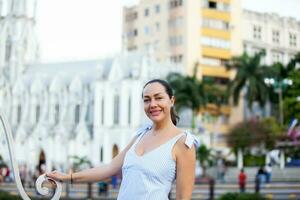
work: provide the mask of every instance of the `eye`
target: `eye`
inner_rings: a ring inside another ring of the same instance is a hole
[[[163,99],[163,97],[158,97],[155,99],[159,100]]]
[[[149,99],[145,99],[143,100],[145,103],[151,101]]]

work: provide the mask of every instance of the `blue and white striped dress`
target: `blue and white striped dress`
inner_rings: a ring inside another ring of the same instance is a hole
[[[186,135],[186,139],[185,143],[190,149],[194,143],[198,147],[199,142],[192,134],[185,132],[174,137],[162,145],[149,152],[148,152],[141,156],[138,156],[135,151],[135,148],[137,144],[146,132],[151,129],[151,126],[148,126],[138,133],[138,136],[135,142],[126,154],[122,168],[122,173],[123,177],[118,197],[118,200],[168,200],[168,195],[171,189],[171,186],[176,176],[176,163],[173,159],[172,154],[172,149],[175,144],[182,136]]]

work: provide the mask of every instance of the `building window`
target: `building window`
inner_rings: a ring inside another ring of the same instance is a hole
[[[11,55],[12,41],[10,36],[8,36],[6,41],[5,56],[5,60],[6,62],[9,61]]]
[[[160,23],[158,22],[155,23],[156,31],[159,31],[160,29]]]
[[[37,105],[36,108],[36,123],[38,123],[40,118],[40,105]]]
[[[21,105],[18,105],[17,108],[17,123],[19,124],[21,122],[22,114],[22,109]]]
[[[132,124],[131,123],[131,98],[129,95],[128,102],[128,125]]]
[[[80,120],[80,105],[77,104],[75,107],[75,123],[78,124]]]
[[[207,18],[203,18],[202,25],[204,27],[216,29],[227,30],[229,30],[229,23],[224,21],[215,19]]]
[[[183,25],[183,17],[175,17],[171,19],[168,21],[168,24],[169,28],[175,28],[182,27]]]
[[[216,9],[217,7],[217,3],[213,1],[209,1],[208,4],[208,8],[212,9]]]
[[[103,162],[103,147],[100,147],[100,162]]]
[[[125,18],[126,22],[130,22],[136,20],[138,17],[138,13],[136,12],[131,13],[127,14]]]
[[[204,57],[201,59],[201,63],[205,65],[218,66],[220,66],[222,63],[220,59],[208,57]]]
[[[181,63],[183,59],[183,55],[181,54],[177,55],[174,55],[170,57],[170,61],[173,63]]]
[[[155,5],[155,11],[156,13],[160,13],[160,5]]]
[[[272,39],[273,43],[279,44],[280,42],[280,35],[278,30],[273,30],[272,33]]]
[[[169,3],[169,8],[171,9],[179,7],[183,5],[183,0],[171,0]]]
[[[119,124],[119,116],[120,118],[119,113],[119,102],[120,104],[119,100],[119,96],[117,95],[115,95],[114,98],[114,114],[113,123],[116,124],[114,125]]]
[[[169,39],[169,45],[172,46],[178,46],[183,44],[183,39],[182,35],[177,35],[179,36],[171,36]]]
[[[221,39],[206,37],[202,37],[201,40],[201,44],[207,46],[215,47],[217,48],[230,49],[230,41]]]
[[[136,29],[132,30],[131,30],[127,32],[127,38],[129,38],[136,37],[138,34],[138,30]]]
[[[254,25],[253,28],[253,38],[259,40],[263,39],[262,38],[261,34],[262,36],[262,28],[260,26]]]
[[[150,35],[150,30],[149,26],[145,26],[144,29],[144,34],[146,35]]]
[[[149,9],[147,7],[144,11],[144,15],[145,17],[149,16]]]
[[[56,104],[55,107],[55,124],[58,124],[60,119],[59,118],[59,104]]]
[[[280,62],[282,63],[283,61],[283,53],[282,52],[274,51],[272,53],[272,59],[273,63]]]
[[[296,34],[290,33],[289,34],[289,43],[291,47],[296,47],[297,45],[297,39]]]

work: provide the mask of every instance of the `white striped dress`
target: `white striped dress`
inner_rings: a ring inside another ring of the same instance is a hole
[[[122,173],[123,177],[120,189],[118,196],[118,200],[168,200],[168,195],[171,189],[171,186],[176,176],[176,163],[173,159],[172,154],[172,150],[174,145],[182,136],[186,135],[186,139],[185,143],[190,149],[194,143],[198,147],[199,142],[192,134],[185,132],[174,137],[162,145],[148,152],[141,156],[138,156],[135,151],[135,148],[137,144],[146,132],[151,129],[151,125],[139,132],[138,138],[126,154],[122,168]]]

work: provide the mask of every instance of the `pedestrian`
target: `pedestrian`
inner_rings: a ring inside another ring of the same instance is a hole
[[[266,165],[265,168],[266,182],[266,183],[270,183],[272,175],[272,167],[271,163],[270,163]]]
[[[247,176],[245,172],[244,173],[244,169],[241,169],[239,175],[238,179],[239,183],[240,192],[242,193],[246,191],[246,182]]]
[[[255,189],[256,193],[259,193],[260,189],[262,188],[263,184],[265,181],[265,176],[266,178],[265,172],[263,167],[262,166],[258,169],[255,179]]]
[[[198,146],[198,142],[193,135],[186,131],[183,131],[176,127],[178,117],[175,112],[174,106],[175,100],[172,89],[166,81],[159,79],[155,79],[146,83],[143,88],[142,95],[142,99],[144,103],[144,110],[146,115],[152,122],[152,124],[140,129],[132,140],[123,151],[112,160],[110,164],[73,173],[67,174],[55,171],[45,174],[49,177],[59,181],[75,183],[80,182],[94,182],[103,180],[122,171],[122,181],[118,196],[118,200],[146,199],[168,199],[168,195],[171,189],[172,184],[176,177],[176,199],[191,199],[195,177],[195,162],[196,158],[195,151],[195,145]]]

